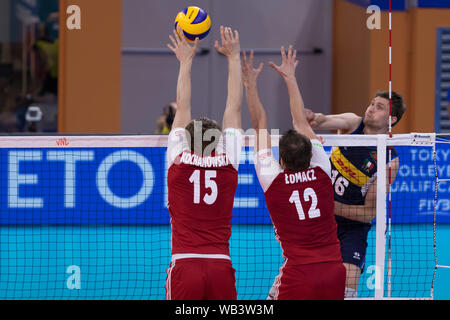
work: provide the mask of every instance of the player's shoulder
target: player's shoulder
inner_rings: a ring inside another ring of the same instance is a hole
[[[323,144],[322,141],[320,141],[318,137],[317,138],[311,139],[310,138],[311,144],[314,148],[315,147],[323,148]]]
[[[364,126],[365,128],[364,122],[364,118],[360,116],[356,116],[351,123],[349,129],[347,133],[350,134],[364,134]]]
[[[310,167],[313,168],[320,167],[330,178],[331,176],[331,165],[327,154],[325,150],[322,142],[316,139],[311,139],[312,149],[312,157],[310,163]]]
[[[172,128],[169,132],[169,137],[172,136],[181,136],[186,134],[186,129],[182,127],[174,127],[176,128]]]

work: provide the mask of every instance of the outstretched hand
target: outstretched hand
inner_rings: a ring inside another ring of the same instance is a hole
[[[220,26],[221,46],[216,39],[214,46],[217,51],[222,54],[229,58],[234,57],[239,57],[240,51],[240,47],[239,34],[236,29],[233,34],[232,28]]]
[[[292,45],[290,45],[288,50],[288,54],[286,55],[285,49],[283,45],[281,48],[282,65],[278,66],[273,62],[271,61],[270,60],[269,65],[279,73],[285,79],[295,75],[295,70],[298,64],[298,60],[296,59],[297,51],[298,50],[293,50],[293,49]]]
[[[199,40],[198,36],[195,40],[193,45],[189,44],[183,34],[183,32],[179,26],[178,28],[178,33],[174,30],[172,35],[168,35],[173,45],[167,44],[168,48],[174,52],[177,58],[181,62],[191,62],[195,56],[198,46]]]
[[[256,82],[257,79],[263,67],[263,63],[260,63],[259,67],[256,70],[253,66],[253,62],[254,54],[253,50],[250,51],[249,59],[247,61],[247,57],[245,51],[242,52],[243,58],[242,68],[243,82],[246,87],[251,84]]]

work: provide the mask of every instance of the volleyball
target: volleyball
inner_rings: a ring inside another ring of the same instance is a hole
[[[185,8],[180,12],[177,15],[175,19],[175,29],[178,33],[178,26],[182,29],[185,37],[189,42],[193,42],[197,36],[201,40],[207,36],[211,28],[211,20],[208,14],[202,9],[198,7],[194,6],[190,6]]]

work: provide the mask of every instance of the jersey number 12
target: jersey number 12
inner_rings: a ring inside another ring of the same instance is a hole
[[[304,190],[303,197],[304,201],[307,202],[312,201],[310,208],[308,212],[308,217],[311,218],[315,218],[320,217],[320,209],[317,209],[317,205],[318,201],[317,196],[315,192],[312,188],[307,188]],[[299,220],[305,220],[305,215],[300,199],[299,192],[298,190],[294,190],[289,200],[290,202],[295,204],[299,218]]]

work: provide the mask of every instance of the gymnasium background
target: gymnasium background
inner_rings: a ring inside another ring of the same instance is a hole
[[[218,25],[229,25],[240,31],[241,47],[256,49],[256,62],[279,61],[278,46],[292,44],[300,50],[300,65],[296,72],[307,107],[321,113],[364,112],[375,91],[388,89],[388,1],[340,0],[240,0],[199,0],[195,2],[178,0],[2,0],[0,4],[0,85],[14,89],[23,109],[42,79],[37,61],[31,52],[39,32],[32,26],[44,22],[49,26],[51,40],[58,40],[57,94],[46,93],[36,100],[43,106],[45,124],[37,130],[30,130],[26,123],[11,128],[11,114],[17,114],[13,98],[2,91],[0,103],[0,121],[5,131],[14,134],[24,132],[75,134],[154,134],[156,121],[164,106],[175,99],[178,64],[175,58],[165,50],[168,36],[172,32],[174,15],[187,5],[196,5],[205,9],[212,17],[213,27],[211,33],[200,45],[202,53],[194,60],[192,90],[193,117],[202,115],[221,120],[226,96],[226,60],[214,51],[213,43],[218,37]],[[447,132],[450,128],[448,115],[444,112],[446,91],[450,86],[450,77],[442,71],[450,53],[445,35],[450,29],[450,1],[428,0],[394,1],[392,22],[393,34],[393,89],[403,95],[408,109],[403,119],[394,129],[394,133],[425,132]],[[282,82],[266,64],[259,83],[262,100],[266,106],[270,128],[284,130],[291,127],[287,93]],[[450,269],[438,269],[435,289],[435,299],[450,299]],[[450,241],[446,223],[438,231],[438,257],[440,264],[450,265],[450,251],[445,247]],[[66,29],[67,9],[72,3],[81,7],[81,30]],[[378,5],[381,9],[381,30],[369,30],[366,26],[368,5]],[[249,115],[243,105],[243,128],[250,128]]]
[[[83,9],[81,30],[71,31],[61,28],[60,75],[59,132],[154,133],[155,118],[166,103],[173,100],[177,67],[170,54],[138,54],[125,50],[131,48],[166,48],[167,36],[171,31],[173,13],[187,5],[188,1],[140,0],[61,1],[62,8],[77,2]],[[213,26],[228,24],[240,30],[243,48],[277,49],[281,44],[292,44],[307,53],[300,56],[301,64],[298,73],[306,103],[312,109],[322,112],[363,112],[375,90],[388,88],[388,1],[301,0],[267,1],[214,1],[204,0],[197,3],[214,17]],[[394,1],[392,22],[393,34],[393,89],[403,94],[408,108],[407,114],[393,133],[414,132],[435,132],[435,110],[437,28],[450,26],[450,5],[444,1],[426,0],[407,7],[408,1]],[[193,117],[199,114],[220,119],[226,92],[225,60],[210,49],[219,32],[213,27],[212,34],[200,45],[212,51],[197,59],[193,75]],[[286,105],[287,99],[280,80],[272,75],[266,67],[261,78],[262,99],[268,106],[269,127],[284,128],[289,126],[287,109],[278,106]],[[368,16],[366,12],[368,2],[379,5],[382,10],[382,30],[370,30],[365,27]],[[280,58],[276,53],[256,56],[264,61]],[[244,127],[249,125],[247,114],[244,114]],[[314,48],[321,49],[321,53],[314,53]]]

